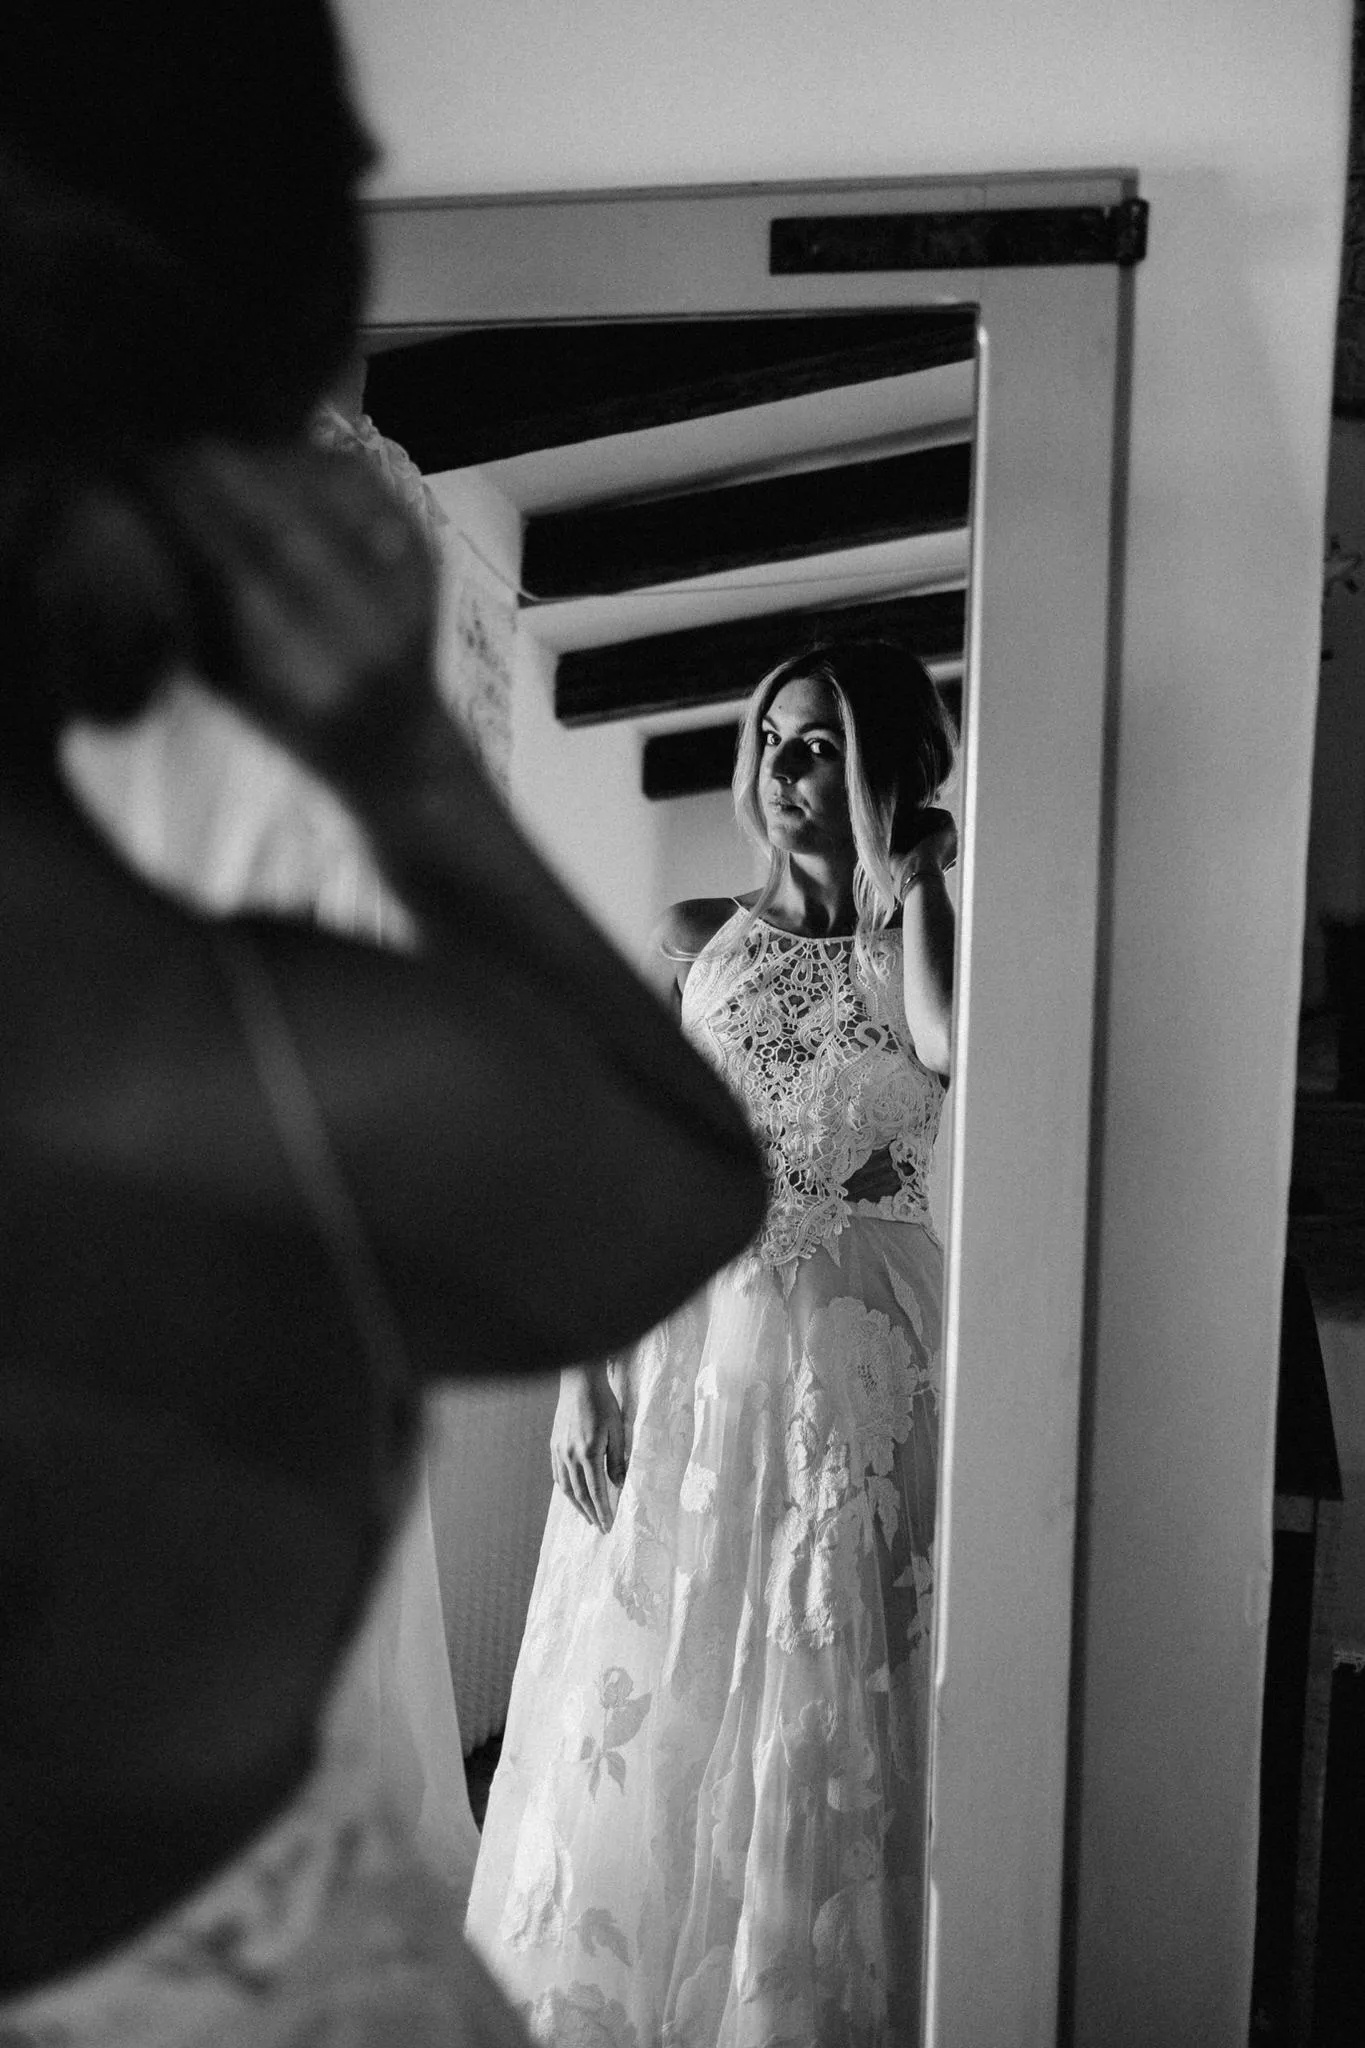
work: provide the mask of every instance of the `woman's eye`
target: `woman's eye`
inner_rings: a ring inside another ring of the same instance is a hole
[[[824,738],[813,737],[791,742],[793,748],[800,747],[810,757],[823,760],[828,759],[837,761],[842,758],[840,748],[833,742]],[[776,730],[765,728],[762,732],[762,747],[770,752],[782,745],[782,737]]]

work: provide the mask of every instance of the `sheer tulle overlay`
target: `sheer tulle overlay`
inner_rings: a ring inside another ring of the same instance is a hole
[[[359,1747],[379,1760],[388,1802],[410,1832],[429,1870],[450,1889],[452,1910],[458,1919],[467,1901],[478,1844],[464,1772],[460,1727],[446,1644],[445,1624],[432,1525],[428,1444],[422,1447],[408,1512],[373,1598],[371,1623],[349,1660],[347,1681],[339,1693],[334,1715]]]
[[[901,2037],[918,2004],[942,1256],[922,1202],[942,1088],[913,1058],[901,1008],[898,934],[870,945],[796,940],[738,916],[718,934],[689,977],[684,1023],[743,1093],[768,1150],[773,1199],[761,1243],[612,1368],[630,1429],[630,1462],[611,1534],[600,1536],[559,1496],[552,1506],[474,1886],[468,1929],[545,2041],[606,2048],[871,2048]],[[877,1203],[848,1203],[841,1182],[884,1147],[896,1162],[902,1192]]]
[[[373,1683],[369,1674],[384,1658],[395,1595],[386,1587],[373,1598],[322,1721],[317,1767],[284,1810],[222,1870],[135,1938],[73,1974],[0,2005],[0,2042],[7,2048],[527,2048],[522,2032],[482,1966],[460,1938],[450,1892],[413,1845],[411,1820],[394,1802],[387,1758],[377,1753],[355,1705]]]

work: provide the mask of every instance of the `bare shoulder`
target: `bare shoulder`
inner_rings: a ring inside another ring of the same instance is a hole
[[[736,910],[737,900],[733,897],[688,899],[671,905],[656,926],[652,942],[660,951],[689,960],[695,957]]]
[[[662,993],[680,992],[693,961],[718,930],[736,911],[735,897],[685,899],[670,906],[656,924],[647,943],[644,966],[647,979]]]

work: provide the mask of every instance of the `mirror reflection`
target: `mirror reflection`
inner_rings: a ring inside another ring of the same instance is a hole
[[[374,463],[423,520],[441,562],[443,687],[518,820],[740,1094],[767,1150],[771,1207],[759,1242],[632,1351],[544,1380],[458,1388],[435,1397],[421,1483],[348,1704],[377,1733],[394,1793],[468,1916],[469,1934],[541,2038],[648,2044],[877,2043],[904,2036],[918,2010],[924,1888],[945,1163],[943,1104],[951,1053],[956,736],[960,726],[976,388],[975,316],[948,310],[500,329],[369,339],[369,358],[319,430]],[[137,734],[79,735],[70,761],[90,800],[145,864],[220,906],[263,901],[401,946],[408,931],[344,811],[225,707],[184,685]],[[167,807],[155,790],[197,785],[198,801]]]
[[[972,315],[957,311],[470,332],[378,350],[369,364],[366,411],[415,456],[444,518],[446,676],[520,818],[742,1096],[768,1150],[772,1208],[760,1244],[631,1353],[563,1374],[560,1385],[480,1397],[519,1419],[469,1473],[473,1430],[436,1460],[433,1498],[457,1692],[483,1832],[467,1928],[542,2039],[588,2025],[612,2043],[873,2042],[913,2023],[919,2000],[937,1440],[943,1166],[934,1162],[950,1051],[954,740],[960,709],[976,366]],[[467,1666],[476,1638],[497,1680]]]

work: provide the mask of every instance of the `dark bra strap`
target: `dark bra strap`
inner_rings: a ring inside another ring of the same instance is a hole
[[[418,1405],[417,1382],[392,1304],[375,1260],[359,1213],[343,1175],[295,1039],[258,950],[245,933],[221,927],[213,934],[232,1004],[280,1142],[300,1194],[331,1260],[371,1374],[375,1408],[376,1479],[381,1501],[392,1506],[405,1490],[405,1453],[413,1433]]]

